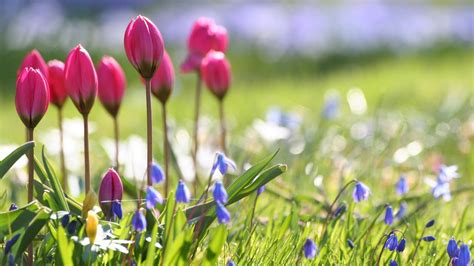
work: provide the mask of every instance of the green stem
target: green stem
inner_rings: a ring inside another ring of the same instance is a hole
[[[163,142],[164,164],[165,172],[165,196],[169,195],[168,194],[169,188],[169,178],[170,180],[169,171],[169,145],[168,134],[167,117],[166,106],[164,102],[162,105],[162,111],[163,129],[163,133],[164,137]]]
[[[27,190],[28,194],[28,202],[32,202],[33,200],[33,190],[34,168],[34,148],[32,148],[28,153],[28,186]],[[27,265],[33,265],[34,260],[33,255],[33,243],[32,241],[28,248]],[[33,141],[34,137],[34,128],[27,128],[27,140],[28,142]]]
[[[84,155],[85,175],[85,189],[86,195],[89,193],[90,189],[90,170],[89,149],[89,139],[88,118],[88,114],[83,114],[84,132]]]
[[[114,125],[114,129],[115,147],[115,169],[118,173],[119,169],[119,147],[120,143],[119,138],[119,126],[117,116],[114,116],[113,121]]]
[[[417,251],[420,245],[424,234],[426,229],[426,227],[424,227],[422,231],[422,233],[418,241],[413,254],[411,258],[411,263],[414,264],[415,256],[416,258]]]
[[[146,98],[147,120],[147,185],[150,186],[152,185],[151,173],[152,159],[152,117],[151,96],[151,78],[149,78],[145,80],[146,88]]]
[[[69,192],[68,191],[68,178],[67,171],[65,163],[64,146],[64,142],[63,121],[63,114],[62,107],[61,107],[59,108],[58,109],[58,121],[59,125],[60,143],[60,161],[62,177],[62,187],[65,193]]]
[[[195,194],[196,194],[199,181],[198,178],[197,167],[198,169],[197,160],[197,155],[199,144],[198,139],[199,121],[200,113],[201,97],[201,93],[202,89],[201,86],[201,77],[198,71],[197,78],[196,88],[195,103],[195,114],[194,118],[193,139],[193,143],[192,156],[193,162],[195,169],[195,178],[193,184],[194,195]]]

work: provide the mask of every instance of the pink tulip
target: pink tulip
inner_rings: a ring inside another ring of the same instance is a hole
[[[143,78],[147,79],[151,78],[162,60],[164,49],[164,42],[160,32],[156,26],[146,17],[140,15],[135,19],[130,21],[125,32],[124,43],[126,54],[130,62]]]
[[[27,67],[21,71],[16,83],[16,97],[15,99],[17,112],[26,127],[32,129],[37,125],[47,111],[50,99],[48,85],[46,80],[40,70]]]
[[[222,52],[212,51],[207,54],[207,55],[202,62],[201,69],[201,73],[204,81],[207,86],[214,95],[219,99],[223,99],[230,85],[231,79],[231,68],[229,63],[225,56]]]
[[[210,50],[214,50],[224,52],[226,51],[228,44],[228,37],[227,30],[223,27],[216,24],[212,19],[201,17],[194,24],[188,40],[188,55],[185,61],[181,66],[182,72],[198,71],[200,68],[201,61]]]
[[[64,63],[58,60],[52,60],[48,62],[49,80],[48,79],[49,84],[51,103],[55,105],[59,108],[61,108],[66,100],[68,95],[65,87],[64,80]]]
[[[152,93],[164,104],[168,99],[172,91],[174,83],[175,76],[172,62],[167,52],[164,52],[163,60],[160,65],[160,66],[154,75],[151,81],[151,85]]]
[[[126,85],[126,80],[125,75],[121,67],[115,59],[109,56],[104,56],[101,60],[99,64],[97,72],[99,84],[98,90],[98,94],[99,98],[103,105],[110,114],[115,117],[117,115],[124,93]]]
[[[34,48],[31,52],[26,55],[20,67],[17,72],[17,77],[23,69],[27,67],[31,67],[34,69],[39,69],[40,71],[47,80],[49,79],[48,67],[45,61],[39,52],[35,49]]]
[[[97,94],[98,86],[98,78],[92,61],[86,49],[79,44],[71,50],[67,58],[65,66],[65,86],[70,97],[80,113],[85,114],[89,113],[94,103]]]
[[[99,204],[102,210],[106,217],[112,217],[112,202],[117,200],[120,201],[122,200],[123,192],[123,187],[121,179],[118,173],[114,169],[110,168],[104,176],[101,182],[99,190]]]

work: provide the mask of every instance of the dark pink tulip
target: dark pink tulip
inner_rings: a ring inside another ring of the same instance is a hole
[[[125,75],[121,67],[115,59],[109,56],[104,56],[101,60],[98,67],[97,72],[99,84],[98,91],[98,95],[101,102],[108,112],[114,117],[117,115],[124,93],[126,85],[126,80]]]
[[[194,24],[190,35],[188,39],[188,55],[185,61],[181,66],[182,72],[199,71],[201,62],[204,57],[210,50],[214,50],[224,52],[226,51],[228,44],[228,35],[225,28],[216,24],[212,19],[201,17]]]
[[[231,69],[230,65],[228,61],[225,57],[224,53],[215,51],[210,51],[207,55],[202,61],[201,70],[202,77],[205,83],[211,92],[218,98],[223,99],[230,85],[231,79]]]
[[[164,49],[164,42],[160,32],[156,26],[146,17],[140,15],[135,19],[131,20],[126,29],[124,39],[124,43],[126,54],[130,62],[143,78],[147,79],[151,78],[162,60]]]
[[[45,61],[39,52],[35,49],[34,48],[31,52],[26,55],[20,67],[17,72],[17,77],[23,69],[27,67],[31,67],[34,69],[39,69],[40,71],[47,80],[49,79],[48,67]]]
[[[68,95],[65,87],[64,80],[64,63],[58,60],[52,60],[48,62],[49,80],[48,78],[49,87],[50,91],[51,103],[55,105],[59,108],[61,108],[66,100]]]
[[[37,125],[47,111],[50,99],[48,85],[46,80],[40,70],[27,67],[21,71],[16,83],[16,95],[15,100],[17,112],[25,126],[32,129]]]
[[[174,83],[175,76],[172,62],[167,52],[165,50],[164,54],[163,59],[158,69],[154,75],[151,81],[151,85],[152,93],[164,104],[168,99],[172,91]]]
[[[123,194],[123,187],[121,179],[118,173],[114,169],[110,168],[104,176],[101,182],[99,190],[99,204],[105,216],[109,218],[113,216],[111,207],[113,201],[121,201]]]
[[[69,52],[65,65],[65,86],[70,97],[80,113],[85,114],[89,113],[94,103],[97,94],[98,86],[98,78],[92,61],[87,50],[79,44]]]

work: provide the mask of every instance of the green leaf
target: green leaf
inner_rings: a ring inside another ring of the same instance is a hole
[[[147,266],[152,266],[156,264],[154,262],[155,258],[155,252],[156,248],[155,244],[157,243],[158,229],[158,223],[155,223],[154,227],[153,228],[151,237],[151,241],[148,247],[146,259],[145,264]]]
[[[32,141],[24,144],[16,149],[1,161],[0,162],[0,179],[4,178],[3,177],[8,171],[15,163],[17,161],[25,154],[29,151],[34,148],[34,142]]]
[[[166,216],[165,217],[165,226],[163,242],[164,243],[164,247],[168,246],[168,243],[175,237],[172,235],[173,231],[173,227],[172,222],[174,213],[174,209],[176,205],[175,198],[175,194],[172,190],[169,194],[165,209]],[[166,253],[164,255],[166,258]]]
[[[66,201],[62,187],[59,180],[55,174],[53,169],[50,164],[45,155],[45,150],[43,145],[42,154],[42,158],[44,166],[45,171],[47,175],[49,183],[50,183],[54,193],[52,193],[52,194],[58,205],[58,209],[54,209],[52,210],[56,211],[62,210],[69,211],[69,207]]]
[[[217,265],[217,260],[226,241],[227,235],[227,229],[225,224],[222,224],[217,227],[211,239],[203,262],[202,265],[206,266],[209,265]]]
[[[25,206],[22,207],[15,210],[6,212],[0,213],[0,238],[11,233],[14,234],[18,231],[24,229],[28,224],[35,216],[40,207],[38,203],[34,201]]]
[[[47,223],[50,219],[50,211],[44,208],[40,208],[36,213],[35,217],[33,219],[27,220],[28,224],[25,230],[20,237],[17,244],[14,247],[13,253],[15,254],[15,258],[20,258],[22,254],[33,241],[36,236],[40,231]]]
[[[72,257],[73,255],[74,243],[70,242],[63,227],[59,226],[57,231],[56,232],[58,249],[56,253],[58,265],[72,266],[73,264]]]

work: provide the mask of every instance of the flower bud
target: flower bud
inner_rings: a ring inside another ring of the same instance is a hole
[[[50,98],[51,103],[55,105],[59,108],[61,108],[66,100],[68,95],[65,87],[64,74],[64,63],[58,60],[52,60],[48,62],[49,79],[48,80],[51,100]]]
[[[210,51],[202,61],[201,70],[202,77],[205,83],[209,89],[218,99],[222,100],[227,92],[230,85],[231,79],[231,68],[229,63],[225,56],[222,52]]]
[[[151,82],[151,86],[152,92],[160,101],[163,105],[168,99],[171,94],[173,88],[175,76],[172,62],[167,52],[165,50],[163,57],[163,59],[159,67],[153,76]]]
[[[29,53],[27,54],[23,60],[21,65],[17,72],[18,77],[25,67],[30,67],[34,69],[37,69],[42,73],[46,80],[48,80],[49,76],[48,66],[47,65],[45,61],[39,52],[35,49],[34,49]]]
[[[122,182],[119,175],[114,169],[110,168],[104,176],[101,182],[99,190],[99,204],[103,212],[107,219],[113,218],[112,206],[112,202],[117,201],[121,201],[123,194],[123,187]]]
[[[97,71],[98,81],[98,93],[99,99],[107,111],[114,117],[117,115],[124,93],[126,85],[126,80],[125,75],[121,67],[115,59],[109,56],[104,56],[101,60],[98,67]]]
[[[25,126],[28,128],[34,128],[39,122],[47,111],[50,99],[48,84],[46,80],[39,70],[29,67],[22,70],[16,82],[16,95],[15,100],[17,112]]]
[[[98,217],[96,213],[90,210],[89,212],[88,210],[86,221],[86,233],[90,240],[90,244],[94,244],[96,237],[97,233],[97,229],[99,222],[99,221]]]
[[[65,85],[68,93],[79,112],[83,114],[88,114],[93,106],[97,94],[98,82],[97,75],[92,61],[87,51],[79,44],[69,52],[65,65]]]
[[[164,42],[160,32],[156,26],[146,17],[140,15],[136,18],[131,20],[126,29],[124,39],[124,43],[126,54],[130,62],[143,78],[147,79],[152,78],[162,59],[164,50]]]

